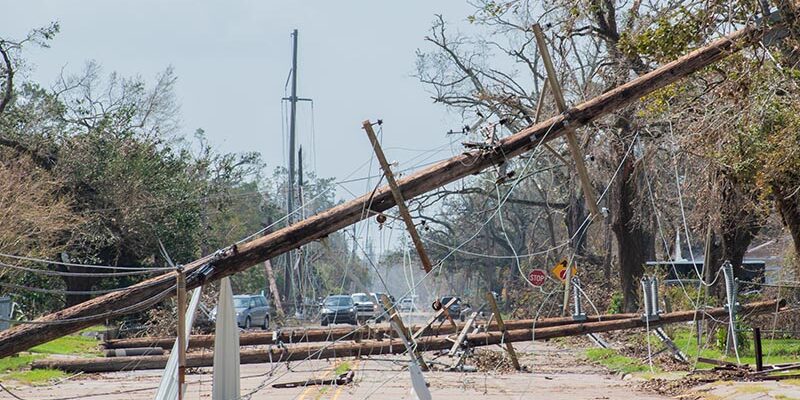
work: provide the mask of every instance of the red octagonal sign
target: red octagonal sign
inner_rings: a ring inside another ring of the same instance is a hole
[[[528,278],[532,285],[537,286],[541,286],[545,283],[546,279],[546,271],[539,269],[534,269],[529,273]]]

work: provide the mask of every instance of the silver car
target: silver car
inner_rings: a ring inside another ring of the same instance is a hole
[[[269,329],[270,313],[270,307],[264,295],[236,295],[233,296],[237,322],[237,326],[248,329],[254,326],[259,326],[265,329]],[[216,319],[217,311],[216,306],[211,312],[211,317],[212,321]]]

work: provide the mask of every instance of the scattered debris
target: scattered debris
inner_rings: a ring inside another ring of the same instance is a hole
[[[277,388],[289,388],[310,386],[319,385],[345,385],[349,384],[353,381],[354,371],[350,370],[350,371],[343,373],[332,379],[313,379],[307,380],[273,384],[272,387]]]
[[[479,372],[493,372],[505,374],[510,373],[515,371],[514,365],[505,352],[482,349],[476,349],[466,356],[464,358],[464,366],[474,365]]]

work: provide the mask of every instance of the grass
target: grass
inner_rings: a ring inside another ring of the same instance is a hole
[[[607,349],[595,348],[586,350],[586,356],[590,361],[598,363],[615,372],[619,372],[627,374],[641,372],[650,372],[649,365],[639,360],[621,355],[612,349]]]
[[[336,376],[349,372],[352,368],[349,362],[345,361],[340,364],[335,368],[334,372]]]
[[[800,340],[796,339],[770,339],[762,338],[762,352],[764,356],[763,361],[765,365],[770,364],[776,364],[800,362]],[[735,354],[729,354],[726,358],[724,352],[719,350],[712,344],[702,347],[698,351],[696,336],[692,330],[680,330],[674,333],[674,343],[691,358],[702,357],[736,363]],[[752,342],[748,347],[739,351],[741,363],[755,365],[755,359]],[[698,367],[710,367],[712,366],[702,363],[698,363]]]
[[[42,369],[32,370],[28,367],[35,360],[52,354],[69,355],[77,355],[87,357],[99,355],[98,342],[95,338],[69,335],[59,338],[47,343],[31,348],[28,353],[24,353],[14,356],[0,359],[0,379],[14,380],[31,385],[39,384],[62,378],[67,375],[62,371],[51,369]]]
[[[27,366],[32,363],[35,359],[43,357],[40,355],[35,355],[23,354],[23,355],[8,357],[0,359],[0,373],[4,373],[10,371],[15,371]]]
[[[4,379],[14,380],[31,385],[34,385],[48,382],[66,377],[66,373],[62,371],[54,369],[36,369],[38,370],[15,371],[3,376]]]
[[[47,343],[34,347],[30,349],[30,353],[51,354],[80,355],[91,356],[99,355],[99,351],[97,348],[98,340],[89,337],[79,336],[74,336],[70,335],[59,338]]]

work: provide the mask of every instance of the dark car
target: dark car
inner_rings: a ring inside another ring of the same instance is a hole
[[[241,327],[247,329],[256,325],[268,330],[270,318],[270,307],[264,295],[235,295],[233,297],[237,323]],[[213,322],[216,320],[217,310],[215,306],[211,313],[210,318]]]
[[[434,303],[433,308],[438,311],[439,308],[444,306],[450,302],[454,298],[457,300],[448,308],[448,312],[452,319],[458,319],[462,321],[466,320],[463,313],[464,309],[469,307],[462,304],[462,300],[456,296],[447,295],[441,297],[437,302],[441,304]],[[440,321],[444,320],[445,318],[444,314],[437,319]]]
[[[321,325],[326,326],[330,323],[346,323],[354,325],[357,325],[357,311],[355,305],[351,296],[347,295],[330,295],[321,303]]]

